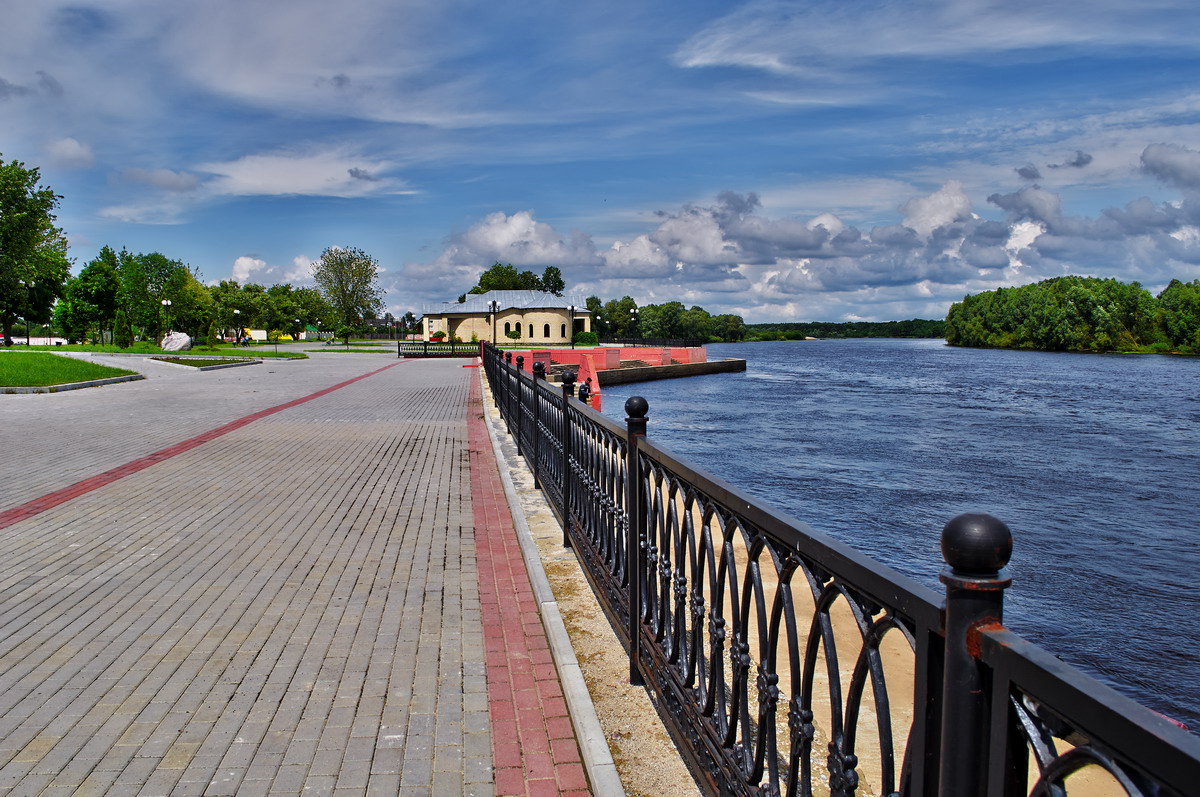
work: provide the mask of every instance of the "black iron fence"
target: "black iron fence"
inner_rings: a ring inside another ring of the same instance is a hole
[[[1200,793],[1200,739],[1027,642],[1002,626],[1002,609],[1011,537],[1003,522],[986,515],[962,515],[942,529],[944,596],[774,510],[673,455],[646,437],[648,406],[637,396],[626,402],[626,425],[616,424],[573,398],[574,377],[567,374],[560,388],[522,370],[511,355],[484,344],[484,368],[501,416],[564,529],[564,545],[573,546],[595,591],[630,654],[630,679],[651,689],[660,712],[703,789],[715,795],[919,795],[953,797],[1032,795],[1194,795]]]
[[[480,356],[480,343],[413,341],[397,341],[397,356],[410,358],[421,357],[471,357]]]

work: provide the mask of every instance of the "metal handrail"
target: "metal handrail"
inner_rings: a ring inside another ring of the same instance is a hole
[[[627,402],[624,428],[573,398],[574,374],[564,373],[561,387],[547,384],[538,363],[532,376],[492,346],[484,345],[484,367],[493,396],[603,607],[630,656],[630,682],[644,684],[701,787],[709,794],[810,795],[819,780],[831,795],[1060,795],[1089,793],[1087,781],[1066,781],[1079,768],[1094,768],[1131,797],[1193,794],[1200,779],[1200,739],[1005,629],[1002,616],[1012,538],[1005,524],[987,515],[959,515],[942,529],[944,597],[846,545],[818,532],[679,458],[646,437],[648,406],[637,396]]]

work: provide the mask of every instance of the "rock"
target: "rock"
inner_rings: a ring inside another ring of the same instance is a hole
[[[179,332],[169,332],[163,339],[160,345],[163,351],[186,351],[191,349],[192,345],[192,340],[190,336],[185,333]]]

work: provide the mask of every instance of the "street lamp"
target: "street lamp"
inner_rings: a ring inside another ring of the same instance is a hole
[[[496,300],[491,300],[487,305],[492,316],[493,338],[492,342],[495,347],[497,341],[497,315],[499,307],[499,302]]]
[[[235,336],[235,345],[241,345],[242,329],[240,322],[240,309],[233,309],[234,321],[236,329]]]
[[[296,333],[295,338],[295,342],[299,342],[301,338],[300,337],[302,333],[301,320],[297,318],[298,319],[294,319]]]
[[[575,348],[574,340],[576,307],[573,303],[569,308],[570,312],[570,322],[568,332],[570,339],[572,349]]]
[[[632,321],[631,330],[633,337],[637,338],[641,336],[635,334],[639,331],[637,327],[639,310],[635,307],[630,310],[631,320]]]
[[[172,301],[168,299],[162,299],[161,303],[164,309],[164,326],[166,327],[168,334],[170,331],[169,314]]]

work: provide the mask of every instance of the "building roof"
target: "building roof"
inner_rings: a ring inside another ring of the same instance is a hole
[[[567,309],[574,305],[577,315],[588,314],[584,296],[574,295],[557,296],[548,292],[528,290],[496,290],[481,294],[468,294],[463,303],[449,302],[423,305],[422,312],[426,315],[445,315],[449,314],[486,315],[491,312],[489,306],[491,301],[497,301],[501,312],[508,310]]]

